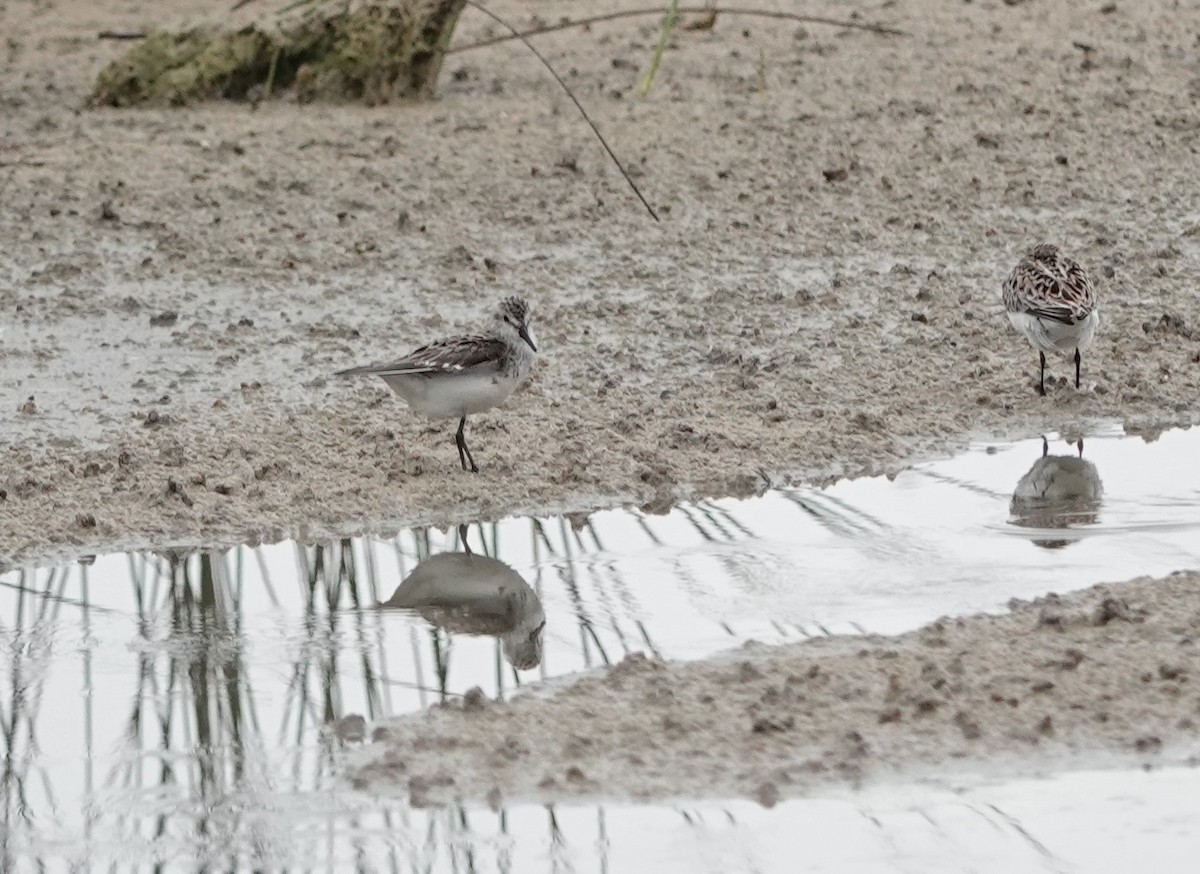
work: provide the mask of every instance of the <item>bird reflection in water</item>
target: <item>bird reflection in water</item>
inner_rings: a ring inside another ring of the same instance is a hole
[[[528,670],[538,666],[542,658],[545,615],[538,595],[515,570],[502,561],[472,552],[467,541],[467,527],[463,525],[458,527],[464,552],[446,552],[431,556],[418,564],[380,608],[414,611],[434,625],[451,633],[492,636],[499,639],[504,657],[517,670]]]
[[[1083,440],[1077,442],[1078,455],[1050,455],[1048,441],[1043,436],[1043,454],[1017,484],[1010,505],[1011,523],[1021,527],[1036,529],[1062,529],[1097,523],[1103,488],[1096,466],[1083,458]],[[1041,537],[1033,537],[1033,543],[1044,548],[1059,549],[1077,541],[1073,538]]]

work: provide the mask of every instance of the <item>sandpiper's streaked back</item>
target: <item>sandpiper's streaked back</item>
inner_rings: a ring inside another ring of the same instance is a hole
[[[512,295],[501,302],[488,328],[477,334],[448,337],[419,348],[399,359],[385,364],[352,368],[338,372],[338,376],[376,375],[380,377],[417,412],[431,418],[459,418],[456,442],[463,470],[479,471],[466,443],[464,433],[467,416],[499,405],[523,382],[531,370],[538,349],[529,327],[529,307],[523,299]]]
[[[1074,353],[1076,389],[1080,388],[1081,352],[1092,343],[1099,320],[1094,286],[1086,271],[1079,263],[1065,255],[1053,244],[1043,243],[1036,246],[1017,264],[1004,283],[1003,300],[1010,321],[1039,353],[1040,367],[1038,391],[1045,396],[1044,376],[1047,352]]]

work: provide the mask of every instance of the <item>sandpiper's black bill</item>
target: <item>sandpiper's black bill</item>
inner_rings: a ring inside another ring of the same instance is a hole
[[[537,352],[537,348],[529,334],[526,327],[523,326],[518,329],[518,333],[521,339],[523,339],[530,347],[535,352]]]

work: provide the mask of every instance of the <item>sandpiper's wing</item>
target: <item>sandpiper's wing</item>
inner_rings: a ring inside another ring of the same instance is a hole
[[[1004,303],[1008,311],[1024,313],[1069,325],[1082,321],[1095,310],[1095,292],[1094,285],[1084,269],[1072,259],[1059,255],[1051,266],[1026,257],[1019,262],[1006,281],[1004,287]]]
[[[464,335],[439,340],[415,350],[402,358],[384,364],[363,366],[337,372],[337,376],[374,375],[381,376],[428,373],[453,373],[488,365],[499,366],[507,349],[504,342],[498,338],[486,335]]]

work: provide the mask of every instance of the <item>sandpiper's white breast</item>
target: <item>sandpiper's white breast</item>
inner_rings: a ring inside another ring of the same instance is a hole
[[[403,398],[414,411],[431,418],[458,418],[483,411],[499,405],[513,392],[520,382],[519,376],[489,367],[457,372],[405,374],[391,374],[383,377],[388,386]]]

